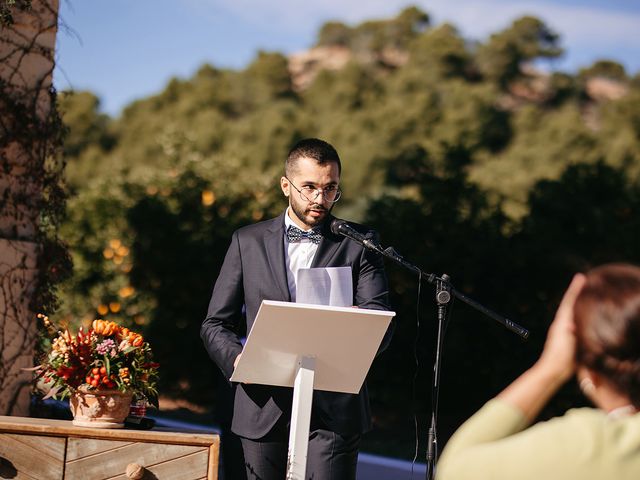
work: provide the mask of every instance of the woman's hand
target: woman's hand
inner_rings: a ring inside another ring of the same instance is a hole
[[[575,356],[576,344],[573,314],[573,308],[576,299],[584,285],[586,278],[583,274],[576,274],[564,295],[548,333],[544,348],[541,356],[535,364],[498,395],[499,398],[520,410],[529,422],[533,421],[550,398],[575,372]]]
[[[586,281],[585,275],[579,273],[575,275],[564,295],[556,313],[554,320],[549,329],[543,351],[537,363],[538,367],[543,369],[547,372],[555,375],[560,381],[565,382],[575,373],[575,362],[576,340],[575,335],[574,312],[573,308],[576,300]]]

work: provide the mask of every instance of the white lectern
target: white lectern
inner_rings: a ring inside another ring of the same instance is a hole
[[[345,307],[335,307],[263,300],[245,345],[239,362],[231,378],[235,382],[294,387],[287,471],[287,480],[305,480],[305,476],[313,390],[320,390],[358,394],[384,335],[395,312]]]

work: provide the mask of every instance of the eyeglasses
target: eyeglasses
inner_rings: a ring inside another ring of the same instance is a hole
[[[298,191],[302,200],[310,202],[315,202],[321,193],[322,193],[324,200],[331,203],[337,202],[340,198],[342,193],[338,186],[332,185],[322,188],[316,188],[310,185],[306,185],[301,188],[297,188],[289,178],[285,176],[293,188]]]

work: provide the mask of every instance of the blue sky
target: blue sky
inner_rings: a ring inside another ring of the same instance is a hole
[[[205,62],[218,67],[244,68],[260,49],[288,53],[304,50],[313,44],[319,27],[327,20],[339,20],[352,25],[367,19],[392,17],[407,5],[417,5],[431,15],[433,25],[448,21],[457,26],[465,38],[483,40],[491,33],[504,28],[515,18],[527,14],[538,16],[561,35],[561,44],[566,50],[565,58],[554,63],[554,68],[572,71],[603,58],[619,61],[632,75],[640,71],[640,0],[548,0],[544,1],[522,0],[418,0],[411,2],[396,0],[69,0],[61,0],[60,14],[62,23],[57,42],[57,66],[53,81],[59,90],[91,90],[101,98],[102,110],[116,116],[125,105],[136,99],[160,92],[172,76],[188,78]]]

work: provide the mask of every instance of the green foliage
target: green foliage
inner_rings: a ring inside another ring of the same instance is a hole
[[[553,72],[549,81],[549,89],[548,96],[546,100],[546,105],[553,107],[558,107],[566,101],[572,100],[576,101],[582,93],[579,80],[572,76],[561,72]]]
[[[59,97],[59,109],[64,123],[73,126],[65,139],[63,153],[67,161],[66,172],[67,183],[75,189],[79,187],[79,183],[90,174],[90,170],[96,162],[111,149],[115,142],[115,138],[110,131],[111,122],[108,116],[99,112],[99,99],[90,92],[63,92]]]
[[[89,145],[96,144],[107,152],[114,140],[107,135],[109,119],[107,115],[99,113],[100,100],[93,93],[84,91],[85,92],[63,92],[59,98],[59,109],[65,123],[74,125],[74,129],[70,131],[65,140],[64,153],[67,158],[77,158]]]
[[[405,9],[392,19],[366,21],[354,27],[350,27],[340,22],[328,22],[319,30],[317,46],[345,46],[350,48],[358,54],[365,54],[380,53],[384,48],[407,49],[411,41],[428,27],[430,22],[429,15],[418,8],[414,6]]]
[[[492,35],[487,43],[481,46],[478,52],[478,62],[481,72],[491,80],[504,87],[511,81],[521,76],[521,65],[526,62],[540,58],[554,58],[562,55],[562,50],[558,45],[559,36],[554,32],[538,18],[526,16],[515,21],[508,29]]]
[[[640,261],[640,255],[635,242],[640,229],[640,220],[634,213],[640,205],[640,185],[629,181],[625,168],[613,168],[600,161],[591,165],[583,164],[568,167],[558,181],[540,181],[529,197],[530,214],[523,222],[522,234],[531,237],[539,237],[539,243],[547,243],[554,268],[570,271],[608,261]]]
[[[282,54],[276,53],[269,53],[260,51],[257,57],[254,61],[247,69],[246,74],[251,80],[252,93],[257,97],[258,101],[265,102],[282,97],[293,95],[292,85],[290,75],[288,69],[288,61]]]
[[[624,66],[617,62],[609,60],[598,60],[589,67],[580,70],[579,75],[584,78],[601,77],[617,80],[627,80],[627,75]]]
[[[618,100],[606,103],[600,106],[601,122],[601,127],[597,135],[600,143],[603,147],[601,153],[607,164],[626,167],[629,175],[636,180],[640,178],[640,90],[630,90],[628,95]]]
[[[318,32],[317,46],[340,46],[349,47],[351,36],[351,28],[341,22],[331,21],[325,23]]]
[[[449,24],[443,24],[420,35],[411,45],[410,53],[412,63],[424,70],[435,70],[436,75],[440,78],[472,75],[471,64],[472,56],[466,47],[464,39],[460,37],[455,27]]]
[[[509,215],[516,218],[527,213],[528,208],[525,202],[529,191],[538,179],[557,179],[566,166],[579,163],[594,163],[600,156],[596,135],[582,121],[579,105],[567,104],[554,110],[532,105],[523,108],[512,117],[514,135],[506,148],[497,154],[484,154],[478,156],[478,161],[470,169],[472,179],[486,189],[506,199],[505,207]]]

